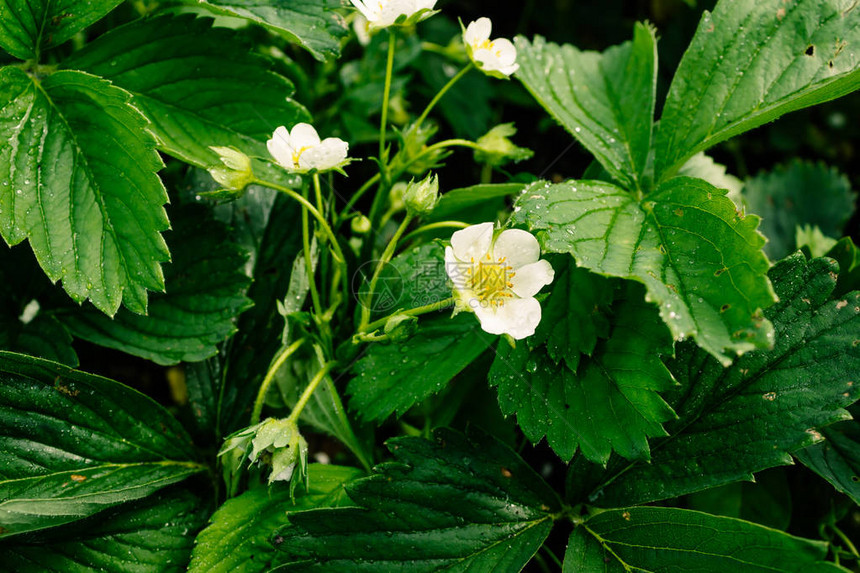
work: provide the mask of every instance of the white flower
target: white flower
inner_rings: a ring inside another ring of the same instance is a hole
[[[541,306],[534,297],[542,287],[552,282],[555,273],[547,260],[540,260],[540,249],[537,239],[527,231],[512,229],[504,230],[494,238],[493,222],[470,226],[454,233],[445,252],[446,271],[453,284],[459,308],[474,311],[484,330],[492,334],[508,334],[515,339],[520,339],[533,335],[541,317]]]
[[[369,22],[371,30],[385,28],[395,25],[411,25],[429,17],[435,13],[433,9],[438,0],[350,0],[353,4]]]
[[[282,167],[291,172],[303,174],[314,170],[322,172],[338,168],[347,163],[348,143],[338,138],[331,137],[321,141],[314,127],[306,123],[299,123],[289,131],[283,126],[278,127],[267,144],[269,152]]]
[[[492,28],[492,23],[489,18],[483,17],[470,23],[464,32],[463,37],[469,56],[476,65],[485,73],[492,76],[505,79],[519,69],[519,65],[515,63],[517,55],[516,49],[510,40],[502,38],[490,41],[490,35]]]

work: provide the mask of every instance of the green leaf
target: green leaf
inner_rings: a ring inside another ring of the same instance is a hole
[[[703,179],[715,187],[728,190],[727,197],[737,205],[743,205],[741,194],[744,183],[733,175],[727,173],[727,169],[724,165],[717,163],[709,156],[702,152],[690,158],[678,171],[679,175]],[[761,214],[757,211],[753,210],[757,214]]]
[[[222,13],[247,19],[251,21],[283,34],[288,40],[305,48],[317,59],[321,61],[328,57],[336,57],[340,55],[340,38],[346,34],[345,20],[333,9],[341,6],[341,2],[334,0],[291,0],[287,3],[274,0],[199,0],[204,4],[209,6]]]
[[[310,490],[299,489],[293,501],[288,485],[277,483],[271,487],[252,489],[235,498],[229,499],[212,515],[209,526],[198,535],[188,570],[192,573],[231,573],[238,570],[244,573],[255,573],[268,571],[277,553],[270,539],[279,528],[287,525],[292,513],[323,507],[337,507],[350,504],[343,487],[346,483],[361,476],[361,472],[353,468],[312,464],[308,468]]]
[[[764,250],[772,258],[777,260],[787,256],[798,248],[795,238],[796,228],[804,224],[818,226],[826,236],[841,237],[843,227],[854,211],[854,198],[849,180],[834,168],[830,168],[822,163],[810,163],[794,161],[769,172],[764,172],[746,181],[742,192],[744,201],[750,211],[762,217],[761,231],[769,241]]]
[[[651,142],[656,94],[657,55],[655,30],[647,25],[636,24],[633,41],[610,48],[603,53],[583,52],[572,46],[549,43],[539,36],[531,43],[521,36],[515,39],[520,67],[516,75],[542,106],[591,152],[606,170],[627,188],[642,189]]]
[[[0,46],[11,54],[20,59],[38,59],[41,53],[51,47],[61,44],[82,30],[99,20],[119,4],[122,0],[94,0],[87,2],[74,0],[0,0]]]
[[[159,492],[142,500],[125,504],[83,521],[44,532],[37,538],[17,539],[13,542],[7,541],[0,549],[0,556],[5,567],[18,573],[64,573],[96,571],[133,571],[137,573],[178,573],[185,571],[193,542],[193,533],[204,525],[207,512],[200,499],[186,491],[174,489],[166,492]]]
[[[780,301],[764,313],[775,325],[775,347],[769,351],[755,351],[743,356],[727,369],[688,342],[677,347],[677,359],[668,366],[682,386],[664,395],[680,418],[666,427],[671,437],[653,442],[651,464],[637,464],[615,473],[617,478],[591,497],[601,506],[618,506],[660,500],[740,480],[752,480],[752,474],[770,467],[792,463],[789,453],[823,439],[819,428],[850,417],[844,408],[860,397],[856,374],[860,369],[860,293],[854,292],[840,300],[829,300],[836,281],[836,263],[826,258],[808,262],[799,253],[779,263],[769,272]]]
[[[579,265],[597,273],[636,280],[646,285],[648,299],[659,305],[661,317],[668,325],[675,339],[694,338],[699,345],[726,365],[731,363],[733,354],[773,345],[773,327],[762,317],[761,310],[776,300],[766,273],[770,263],[761,251],[765,239],[755,230],[760,219],[737,212],[725,193],[702,180],[679,177],[667,181],[641,202],[618,186],[597,181],[571,181],[559,184],[535,183],[521,195],[515,208],[514,221],[528,225],[531,230],[538,232],[545,251],[572,254]]]
[[[163,205],[169,199],[156,173],[163,166],[143,116],[129,102],[129,94],[108,82],[78,71],[59,71],[40,81],[13,67],[0,68],[0,133],[9,144],[0,148],[0,233],[10,246],[28,239],[43,270],[52,281],[62,280],[63,287],[77,303],[89,298],[98,309],[112,316],[122,303],[133,312],[145,313],[147,305],[147,289],[162,291],[164,286],[161,264],[170,257],[160,232],[169,227]]]
[[[285,296],[289,285],[291,264],[301,249],[300,211],[295,202],[280,193],[266,219],[265,231],[262,235],[252,271],[253,281],[247,296],[255,303],[252,308],[240,316],[238,333],[228,341],[225,351],[226,360],[218,384],[217,420],[221,423],[216,432],[221,438],[248,425],[250,409],[262,381],[272,360],[281,346],[280,332],[283,328],[283,317],[277,312],[277,301]]]
[[[444,193],[440,198],[433,211],[427,218],[428,222],[451,220],[458,220],[470,223],[479,223],[496,217],[497,213],[505,208],[505,198],[514,196],[522,191],[525,185],[521,183],[504,183],[500,184],[484,184],[451,190]]]
[[[569,368],[575,372],[582,354],[591,356],[599,338],[609,338],[609,324],[606,313],[613,300],[615,285],[610,281],[585,269],[576,267],[571,257],[562,255],[551,260],[556,272],[550,294],[542,303],[542,317],[534,335],[527,341],[532,348],[545,343],[547,354],[556,362],[564,360]]]
[[[804,573],[814,571],[848,571],[826,561],[828,547],[825,542],[808,540],[740,520],[681,509],[653,507],[633,507],[599,513],[575,529],[571,535],[564,563],[564,571],[587,573],[632,571],[643,572],[686,571],[728,571],[739,573],[773,571]]]
[[[175,364],[181,361],[194,362],[210,357],[217,352],[217,346],[236,331],[235,323],[239,314],[250,306],[251,301],[244,295],[251,280],[243,273],[246,256],[229,238],[227,227],[212,220],[204,208],[187,206],[171,212],[174,230],[167,235],[174,262],[165,265],[166,294],[152,296],[147,317],[122,310],[112,319],[90,309],[82,309],[62,315],[62,319],[76,337],[104,346],[148,359],[163,365]]]
[[[856,419],[835,424],[819,429],[824,441],[795,452],[794,455],[799,461],[825,479],[839,491],[849,496],[855,503],[860,504],[860,423]]]
[[[393,414],[399,417],[415,404],[443,389],[455,376],[486,350],[496,337],[484,333],[475,317],[470,314],[462,314],[454,318],[444,316],[422,319],[417,333],[405,342],[389,344],[373,343],[354,367],[355,376],[348,385],[347,391],[351,396],[350,407],[366,421],[381,421]]]
[[[756,475],[756,482],[735,482],[689,495],[686,499],[686,508],[712,514],[741,519],[783,531],[787,530],[790,524],[792,511],[792,501],[790,488],[783,468],[774,468]]]
[[[860,38],[860,27],[856,26],[857,4],[837,0],[801,1],[787,4],[781,0],[722,0],[712,13],[705,12],[694,37],[677,70],[668,94],[656,139],[655,169],[657,182],[670,177],[688,158],[722,141],[771,121],[786,113],[828,101],[850,93],[860,87],[860,62],[854,53]]]
[[[39,302],[53,288],[39,267],[32,254],[22,246],[11,249],[0,243],[0,349],[36,356],[74,367],[78,366],[78,358],[72,346],[72,337],[52,313],[44,311]]]
[[[206,468],[194,461],[195,452],[189,436],[167,411],[149,398],[116,382],[76,371],[53,363],[25,356],[2,352],[0,356],[0,511],[0,537],[57,526],[88,517],[114,505],[141,498]]]
[[[517,421],[527,438],[536,443],[546,434],[548,444],[565,461],[570,461],[578,447],[589,460],[605,464],[613,450],[628,459],[647,459],[649,455],[647,438],[667,435],[660,424],[673,418],[673,413],[657,392],[667,390],[675,383],[660,359],[660,354],[672,354],[672,341],[652,306],[642,301],[641,287],[628,288],[628,294],[613,306],[612,331],[609,339],[598,343],[591,359],[584,358],[577,372],[564,363],[555,364],[541,349],[530,351],[520,342],[515,349],[501,342],[490,373],[490,384],[498,386],[500,407],[505,415],[517,414]]]
[[[133,94],[135,104],[152,123],[150,128],[157,138],[160,149],[188,163],[206,168],[219,164],[219,156],[208,146],[232,146],[251,156],[269,158],[265,143],[279,125],[289,126],[311,119],[304,107],[288,97],[293,91],[292,83],[271,71],[266,59],[252,54],[234,31],[212,27],[212,19],[196,19],[191,14],[177,17],[167,16],[138,20],[109,32],[64,61],[64,67],[84,70],[103,77]],[[254,161],[254,168],[260,175],[275,176],[280,171],[262,161]]]
[[[53,316],[43,315],[37,316],[27,323],[22,323],[18,316],[5,314],[0,319],[0,349],[23,353],[60,363],[73,367],[78,366],[78,358],[72,346],[72,337],[63,325]]]
[[[851,238],[845,237],[839,241],[827,254],[827,256],[834,259],[839,263],[840,269],[836,290],[834,292],[834,296],[841,296],[853,290],[860,290],[860,251]]]
[[[559,503],[554,493],[532,469],[510,449],[489,437],[466,437],[450,431],[438,431],[434,442],[418,438],[399,438],[388,441],[388,446],[397,461],[377,467],[379,474],[347,485],[347,494],[361,507],[308,511],[290,516],[291,525],[281,529],[275,539],[289,570],[314,571],[440,571],[519,571],[539,548],[552,527],[551,512],[557,510]]]

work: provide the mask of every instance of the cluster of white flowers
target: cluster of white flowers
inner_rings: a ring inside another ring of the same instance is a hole
[[[483,223],[455,232],[445,253],[446,271],[453,284],[458,310],[467,310],[475,313],[485,331],[494,334],[507,334],[517,340],[533,335],[541,317],[541,307],[535,297],[542,287],[552,282],[554,275],[551,265],[540,257],[540,248],[535,237],[526,231],[512,229],[496,232],[493,223]],[[299,123],[290,130],[283,126],[277,128],[268,143],[269,151],[279,165],[290,172],[300,174],[338,169],[347,163],[348,143],[333,136],[322,141],[314,127],[306,123]],[[467,53],[472,62],[487,75],[506,79],[518,69],[516,47],[505,38],[491,40],[492,22],[487,18],[480,18],[464,28],[463,39]],[[394,26],[414,24],[434,14],[435,0],[351,0],[360,13],[362,39],[369,40],[363,33]]]

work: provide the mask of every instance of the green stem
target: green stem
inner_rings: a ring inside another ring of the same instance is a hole
[[[831,524],[830,527],[833,531],[847,547],[851,554],[860,560],[860,554],[855,546],[845,533],[840,530],[835,524]]]
[[[328,223],[318,209],[304,197],[293,190],[275,183],[255,178],[254,183],[277,190],[289,196],[301,204],[316,220],[331,243],[334,258],[340,264],[345,265],[346,260],[334,234]]]
[[[411,165],[424,158],[435,153],[437,151],[450,147],[465,147],[475,149],[480,149],[480,146],[474,142],[462,139],[450,139],[435,144],[428,147],[405,164],[399,171],[395,173],[392,179],[396,181]]]
[[[313,378],[305,389],[292,411],[288,419],[297,422],[302,411],[316,389],[336,363],[335,361],[329,361],[323,365]]]
[[[419,235],[432,230],[447,228],[455,228],[462,229],[468,227],[469,224],[459,221],[442,221],[440,222],[433,223],[422,226],[408,234],[403,238],[403,242],[406,243]]]
[[[354,206],[366,192],[369,189],[380,180],[381,174],[377,173],[367,181],[355,192],[339,215],[335,223],[335,228],[338,228],[350,213]]]
[[[390,94],[393,72],[394,54],[395,50],[396,38],[394,31],[389,28],[389,36],[388,53],[384,91],[382,107],[382,114],[380,127],[379,148],[379,155],[380,165],[383,166],[383,170],[388,169],[384,157],[386,140],[389,103]]]
[[[444,309],[454,304],[456,300],[454,296],[450,298],[423,306],[406,310],[402,310],[370,323],[366,325],[362,332],[371,332],[384,325],[391,318],[396,315],[417,316]]]
[[[325,212],[325,208],[321,190],[321,186],[320,182],[319,173],[313,173],[313,181],[317,206],[317,210],[322,214],[326,213]]]
[[[383,252],[378,262],[371,279],[367,295],[362,306],[362,313],[360,325],[358,331],[364,331],[363,327],[366,326],[370,319],[372,298],[381,273],[386,263],[390,261],[393,256],[399,241],[401,237],[412,220],[412,216],[407,214]]]
[[[260,422],[261,415],[266,396],[276,374],[283,365],[285,361],[301,347],[306,339],[301,339],[286,347],[282,347],[269,369],[259,389],[253,408],[251,419],[251,426]]]
[[[435,106],[442,98],[467,72],[471,70],[474,65],[471,61],[453,77],[449,81],[433,98],[416,122],[415,127],[416,130],[424,121]]]
[[[303,254],[310,293],[315,314],[319,317],[322,315],[322,307],[316,283],[315,275],[312,257],[308,213],[308,209],[303,206],[302,213],[302,232]]]

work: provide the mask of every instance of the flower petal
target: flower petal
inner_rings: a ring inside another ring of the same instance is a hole
[[[367,6],[366,6],[362,0],[351,0],[352,4],[356,7],[363,16],[370,21],[374,19],[375,16],[372,10]]]
[[[494,225],[492,222],[489,222],[471,226],[453,233],[451,240],[451,246],[456,257],[461,261],[465,262],[478,261],[489,252],[492,240]]]
[[[540,247],[536,238],[530,233],[526,231],[517,229],[509,229],[502,232],[496,240],[493,246],[493,257],[497,260],[504,257],[507,264],[513,267],[514,271],[518,271],[520,267],[537,262],[540,256]]]
[[[293,169],[293,161],[292,159],[293,149],[290,143],[290,138],[289,133],[284,126],[280,126],[275,131],[272,138],[267,141],[267,147],[270,153],[279,165],[287,169]]]
[[[474,309],[483,330],[491,334],[508,334],[516,340],[522,339],[534,334],[535,330],[541,319],[541,308],[536,298],[530,298],[512,299],[505,301],[504,305],[496,308],[479,305]]]
[[[543,286],[550,284],[554,278],[554,271],[548,260],[540,260],[534,263],[520,267],[515,272],[514,276],[508,280],[512,285],[513,292],[518,296],[524,298],[532,297],[540,291]]]
[[[315,146],[320,144],[320,139],[316,130],[312,125],[305,123],[299,123],[294,126],[290,132],[291,142],[292,146],[298,151],[301,151],[303,148]]]
[[[503,66],[509,66],[515,62],[517,54],[516,48],[510,40],[504,38],[500,38],[492,41],[492,50]]]
[[[326,171],[338,166],[346,161],[348,150],[348,144],[344,141],[338,138],[331,137],[326,139],[319,144],[304,151],[299,158],[299,164],[302,169],[316,169],[320,171]]]
[[[476,46],[489,39],[492,28],[492,23],[490,19],[485,17],[483,17],[470,23],[466,29],[463,38],[465,43],[474,46]]]

